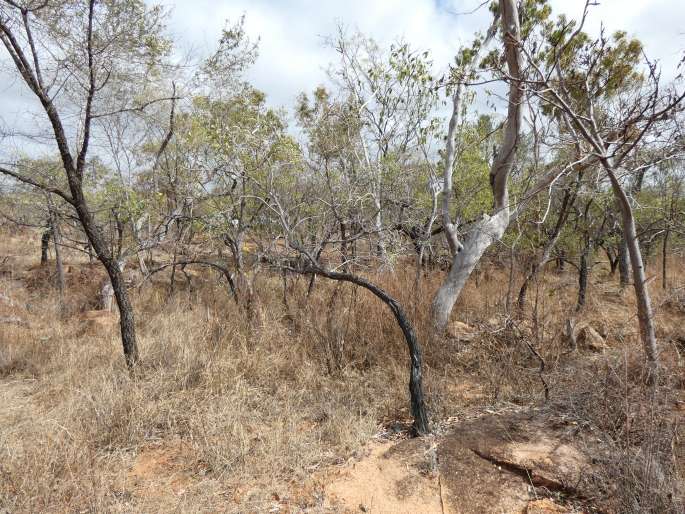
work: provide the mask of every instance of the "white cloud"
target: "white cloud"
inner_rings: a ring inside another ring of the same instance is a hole
[[[430,50],[438,70],[447,68],[459,46],[470,41],[475,31],[485,29],[489,20],[488,8],[482,7],[472,14],[464,14],[481,5],[481,0],[189,0],[157,0],[172,9],[170,30],[181,54],[191,50],[198,56],[208,55],[215,47],[226,20],[236,21],[244,12],[248,34],[261,40],[259,60],[249,73],[250,82],[267,94],[271,105],[290,107],[299,92],[309,91],[326,80],[325,68],[336,58],[335,53],[323,46],[323,37],[334,35],[338,22],[352,29],[357,28],[385,45],[402,38],[417,49]],[[587,27],[595,34],[603,23],[609,31],[623,29],[643,40],[648,55],[661,61],[665,78],[673,77],[675,67],[685,47],[685,8],[680,0],[605,0],[591,11]],[[26,115],[36,103],[24,86],[3,69],[0,73],[0,117],[8,127],[31,126],[35,120]],[[552,0],[554,10],[577,18],[582,12],[584,0]]]
[[[278,2],[266,0],[247,1],[239,0],[211,8],[208,1],[194,2],[187,0],[164,0],[165,4],[173,9],[172,32],[181,39],[182,45],[195,47],[208,53],[218,37],[226,19],[236,20],[241,14],[246,13],[246,29],[251,36],[260,38],[260,58],[249,75],[255,86],[265,91],[273,103],[288,106],[299,92],[311,89],[326,79],[325,68],[335,57],[334,53],[324,46],[324,38],[334,34],[339,23],[372,36],[382,44],[388,44],[401,38],[417,48],[430,50],[438,68],[445,68],[460,45],[470,40],[477,17],[458,17],[431,0],[366,1],[362,0],[334,1],[322,1],[294,0]]]
[[[334,34],[338,23],[361,30],[385,45],[402,38],[418,49],[429,49],[438,69],[446,68],[459,46],[471,40],[474,31],[487,27],[489,14],[484,6],[472,14],[464,14],[478,7],[482,0],[236,0],[229,2],[217,2],[210,0],[163,0],[173,11],[171,26],[174,34],[184,47],[191,46],[207,54],[215,44],[226,19],[235,20],[245,12],[248,34],[261,39],[259,60],[248,76],[255,86],[266,92],[272,104],[288,106],[299,92],[311,89],[325,80],[325,67],[336,58],[333,52],[323,47],[323,37]],[[650,56],[661,60],[666,77],[671,75],[685,45],[685,11],[680,0],[606,0],[592,10],[587,25],[589,30],[597,32],[601,22],[611,31],[622,29],[642,39]],[[578,18],[582,12],[585,0],[552,0],[554,10]]]

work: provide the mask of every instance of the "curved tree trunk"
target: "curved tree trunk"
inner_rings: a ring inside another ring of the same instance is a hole
[[[454,255],[450,269],[446,278],[434,296],[431,306],[432,322],[435,333],[440,334],[446,329],[452,310],[460,294],[468,279],[485,252],[493,243],[501,238],[509,222],[509,212],[506,208],[491,218],[486,216],[479,222],[477,222],[465,240],[462,248]]]
[[[368,290],[387,305],[401,329],[407,346],[410,359],[409,388],[412,415],[414,419],[413,424],[413,429],[416,435],[422,435],[430,433],[430,426],[423,392],[422,379],[422,353],[420,344],[412,324],[402,307],[397,300],[381,288],[361,277],[346,273],[333,272],[316,266],[314,269],[294,270],[303,273],[317,274],[333,280],[349,282]]]

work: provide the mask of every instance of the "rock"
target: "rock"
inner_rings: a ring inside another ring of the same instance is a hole
[[[549,499],[545,498],[540,500],[535,500],[528,503],[526,510],[526,514],[565,514],[570,512],[569,510],[562,506],[556,503]]]
[[[28,327],[29,325],[26,321],[21,318],[17,316],[2,316],[4,317],[0,317],[0,324],[13,324]]]
[[[605,340],[595,329],[588,325],[586,325],[579,328],[577,334],[576,338],[578,346],[581,348],[587,349],[594,352],[603,352],[607,347]]]
[[[499,317],[495,316],[490,318],[487,321],[487,323],[491,328],[496,329],[501,327],[503,323],[502,324],[502,320]]]
[[[452,321],[448,326],[446,332],[447,337],[458,341],[462,341],[466,342],[471,341],[477,336],[476,332],[474,328],[467,324],[459,321]]]

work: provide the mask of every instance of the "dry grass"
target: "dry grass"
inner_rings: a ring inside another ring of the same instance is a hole
[[[90,269],[74,255],[66,256],[73,268],[68,285],[68,309],[60,311],[45,270],[29,270],[37,249],[20,238],[12,239],[0,290],[13,301],[0,306],[27,321],[27,326],[0,323],[0,505],[12,512],[266,512],[276,503],[292,510],[321,508],[315,483],[306,495],[298,488],[318,469],[352,456],[379,428],[380,423],[407,419],[406,351],[400,332],[383,305],[370,295],[351,286],[320,282],[308,298],[306,278],[289,277],[284,301],[282,278],[265,272],[257,282],[257,313],[250,319],[226,294],[226,289],[210,271],[194,271],[192,288],[179,284],[176,293],[169,298],[167,277],[163,274],[134,295],[143,364],[134,378],[124,368],[118,336],[114,330],[84,331],[77,312],[90,308],[96,290]],[[482,407],[504,402],[540,403],[542,399],[537,360],[526,341],[543,356],[552,399],[579,412],[589,404],[590,395],[570,397],[567,376],[577,376],[577,391],[593,383],[593,373],[609,361],[602,355],[569,355],[560,335],[564,320],[574,312],[574,276],[547,272],[530,291],[530,310],[515,330],[506,321],[508,272],[490,264],[469,285],[455,311],[457,318],[479,328],[479,339],[466,344],[427,338],[426,302],[422,302],[439,283],[435,273],[422,278],[417,290],[411,269],[371,277],[401,299],[414,319],[424,342],[428,401],[435,420],[453,416],[468,405]],[[634,354],[638,349],[630,295],[596,272],[588,307],[578,316],[605,331],[610,347]],[[676,331],[682,316],[674,296],[655,290],[660,336],[665,339]],[[677,351],[670,351],[669,366],[682,366]],[[585,409],[578,417],[596,421],[598,412]],[[623,439],[622,448],[638,448],[641,441]]]

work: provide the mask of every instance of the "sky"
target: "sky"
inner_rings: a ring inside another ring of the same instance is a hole
[[[191,55],[197,60],[212,53],[227,20],[234,22],[244,14],[247,33],[254,39],[259,38],[260,57],[247,76],[254,86],[266,93],[270,105],[276,107],[292,107],[298,94],[326,83],[326,69],[336,56],[324,43],[326,37],[334,34],[341,23],[351,31],[359,30],[385,45],[402,39],[418,50],[431,52],[436,72],[445,70],[459,47],[471,41],[475,31],[485,29],[490,21],[486,6],[478,8],[483,0],[156,0],[170,9],[169,31],[177,46],[177,57]],[[681,0],[600,0],[600,5],[592,8],[587,25],[589,31],[594,34],[603,23],[609,31],[621,29],[641,39],[645,45],[647,56],[661,60],[665,78],[674,76],[674,69],[685,47],[685,3]],[[0,69],[0,123],[6,127],[25,127],[36,122],[30,115],[38,105],[18,80]],[[584,0],[551,0],[554,11],[576,18],[582,14]],[[0,49],[0,59],[7,65],[7,56]]]
[[[445,69],[461,45],[470,42],[475,31],[485,29],[490,21],[486,6],[478,9],[481,0],[163,0],[162,4],[172,9],[170,28],[174,37],[179,43],[179,50],[207,55],[214,47],[226,20],[236,20],[244,13],[247,32],[253,38],[260,37],[260,58],[248,74],[253,85],[265,92],[273,105],[291,105],[300,92],[309,91],[326,79],[325,69],[335,58],[334,52],[324,46],[325,37],[333,35],[340,23],[352,30],[357,29],[382,43],[389,44],[401,38],[419,50],[430,50],[437,70]],[[599,5],[592,9],[587,25],[590,31],[598,31],[602,22],[609,31],[621,29],[640,38],[645,45],[647,55],[660,60],[664,68],[664,76],[671,75],[685,47],[685,2],[681,0],[601,0]],[[552,0],[553,10],[578,19],[582,13],[584,0]]]

